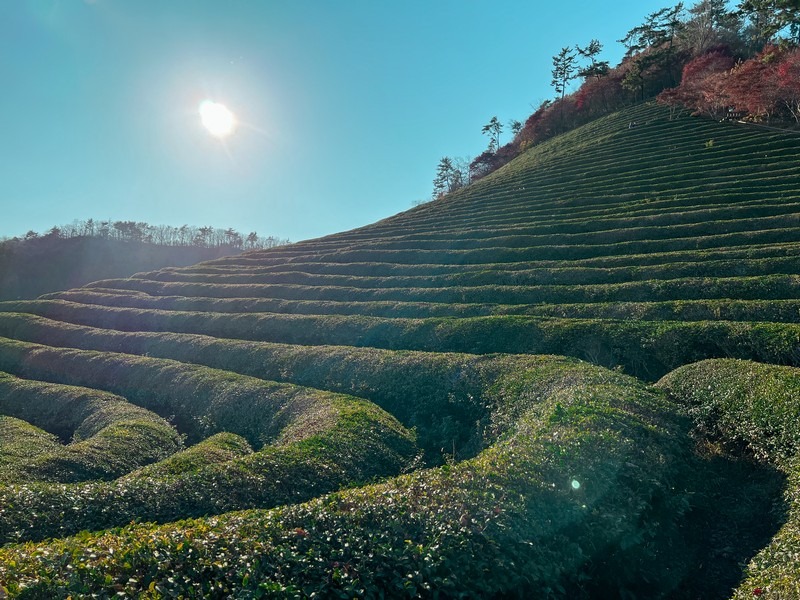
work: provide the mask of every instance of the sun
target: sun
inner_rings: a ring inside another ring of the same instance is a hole
[[[202,124],[208,131],[213,136],[222,138],[231,135],[236,130],[237,122],[235,115],[224,105],[210,100],[205,100],[199,104],[199,112]]]

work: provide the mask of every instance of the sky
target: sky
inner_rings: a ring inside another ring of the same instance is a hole
[[[625,50],[617,41],[649,13],[672,3],[661,0],[578,1],[380,0],[18,0],[0,3],[0,238],[88,219],[145,221],[151,224],[223,227],[299,241],[362,226],[410,208],[415,202],[429,199],[437,163],[441,157],[475,157],[487,147],[480,128],[492,118],[524,120],[543,100],[554,97],[551,81],[552,58],[563,46],[584,45],[595,37],[605,45],[600,59],[616,64]],[[237,130],[222,139],[203,128],[198,108],[206,100],[224,104],[237,117]]]

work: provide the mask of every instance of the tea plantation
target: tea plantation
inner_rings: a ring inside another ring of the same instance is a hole
[[[0,598],[199,598],[508,597],[531,598],[800,598],[800,138],[796,133],[688,117],[670,121],[668,110],[644,103],[535,146],[503,168],[457,192],[364,228],[277,248],[99,282],[32,300],[0,303]]]

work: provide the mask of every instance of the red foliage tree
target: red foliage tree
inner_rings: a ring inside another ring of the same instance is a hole
[[[609,113],[625,104],[626,93],[621,84],[621,78],[617,70],[612,70],[608,75],[598,78],[587,78],[575,94],[575,109],[581,114],[582,120]]]
[[[705,114],[713,118],[720,118],[726,114],[730,102],[725,92],[725,84],[728,74],[734,65],[734,60],[726,50],[716,50],[697,57],[686,64],[683,70],[681,83],[678,87],[660,95],[658,100],[664,103],[678,102],[693,111],[693,114]]]
[[[796,123],[800,124],[800,49],[796,49],[787,52],[778,65],[776,71],[777,93],[781,101],[794,119]]]
[[[781,52],[777,47],[767,47],[762,52],[751,59],[736,66],[724,82],[724,92],[727,96],[734,110],[746,113],[755,120],[769,119],[779,107],[780,98],[778,92],[778,68]]]
[[[498,169],[512,160],[520,153],[520,147],[516,139],[515,140],[501,147],[495,152],[488,150],[479,155],[470,163],[469,168],[470,180],[474,181],[481,178]]]
[[[716,118],[733,112],[757,120],[793,118],[800,125],[800,48],[791,49],[769,46],[751,59],[735,65],[727,50],[716,50],[695,58],[685,66],[681,83],[677,88],[666,90],[658,95],[658,101],[670,107],[674,111],[682,107],[689,109],[695,114],[703,114]]]
[[[515,139],[522,149],[542,141],[553,135],[548,110],[551,102],[547,101],[540,106],[537,110],[528,117],[519,133]]]
[[[558,134],[572,129],[587,120],[582,115],[583,111],[578,104],[578,94],[572,94],[551,102],[545,102],[533,114],[529,116],[514,142],[519,148],[523,149],[533,144],[537,144]]]

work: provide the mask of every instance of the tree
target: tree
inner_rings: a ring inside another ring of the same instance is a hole
[[[711,48],[721,44],[730,45],[735,42],[741,23],[737,14],[727,10],[727,0],[701,0],[688,9],[690,17],[683,25],[681,36],[688,49],[696,56],[704,53]]]
[[[456,168],[452,160],[448,157],[443,157],[438,164],[436,176],[433,182],[433,191],[432,196],[434,199],[463,187],[464,183],[460,169]]]
[[[676,34],[682,27],[681,15],[684,8],[683,2],[679,2],[674,8],[663,8],[648,15],[643,23],[631,29],[619,42],[626,46],[628,57],[651,47],[659,47],[665,44],[671,44]]]
[[[608,74],[609,70],[609,61],[597,61],[596,58],[602,50],[602,44],[597,39],[592,39],[586,47],[582,48],[578,46],[575,48],[579,55],[590,60],[590,64],[579,70],[577,75],[585,79],[594,78],[598,79]]]
[[[630,30],[620,41],[627,49],[623,86],[644,98],[648,95],[647,90],[649,84],[651,94],[657,93],[665,87],[676,86],[676,62],[675,41],[683,26],[681,15],[683,11],[683,3],[679,3],[674,7],[661,9],[648,15],[644,23]]]
[[[150,241],[148,231],[150,227],[147,223],[143,222],[127,221],[117,221],[112,224],[115,238],[120,240],[141,242],[142,241]]]
[[[459,180],[462,186],[468,185],[472,182],[470,175],[470,165],[472,161],[471,157],[466,156],[464,157],[459,157],[452,159],[453,168],[457,171]]]
[[[515,119],[511,119],[508,124],[509,128],[515,137],[521,130],[523,126],[522,122]]]
[[[742,63],[732,70],[725,83],[725,92],[735,110],[749,115],[754,120],[769,119],[780,106],[780,100],[778,92],[778,78],[777,59],[779,52],[777,48],[768,46],[759,54],[753,58]]]
[[[748,19],[748,26],[749,39],[752,49],[757,51],[767,44],[773,41],[780,32],[785,31],[789,33],[789,39],[795,43],[800,43],[800,2],[796,0],[742,0],[739,5],[740,13]]]
[[[225,244],[233,248],[242,249],[243,245],[243,239],[240,233],[232,228],[229,228],[224,231],[225,240]]]
[[[447,184],[452,168],[452,163],[449,157],[442,157],[437,167],[436,175],[433,181],[433,188],[432,197],[435,199],[446,193],[447,189]]]
[[[213,235],[214,229],[211,227],[208,226],[204,227],[200,227],[197,231],[192,242],[193,246],[204,247],[210,247],[211,243],[211,236]]]
[[[500,133],[502,132],[503,126],[499,121],[497,117],[493,116],[489,123],[482,127],[482,133],[489,136],[489,140],[488,151],[492,153],[496,152],[500,145]]]
[[[786,55],[777,67],[777,74],[778,94],[781,101],[795,120],[796,124],[800,124],[800,49],[795,49]]]
[[[470,165],[470,178],[474,181],[479,179],[487,175],[496,169],[495,153],[487,150],[475,158]]]
[[[556,93],[563,100],[568,84],[575,77],[576,67],[576,58],[575,50],[565,46],[552,60],[553,64],[551,85],[553,86]]]
[[[610,70],[606,75],[598,78],[589,78],[584,81],[575,95],[575,108],[581,115],[581,120],[585,122],[592,118],[609,113],[625,104],[625,94],[621,84],[622,76],[618,69]]]
[[[95,221],[91,218],[82,223],[81,231],[81,235],[91,237],[95,237],[96,226]]]
[[[520,148],[523,150],[552,136],[552,101],[548,99],[542,102],[526,120],[520,133],[519,138]]]
[[[665,104],[673,108],[673,115],[675,107],[682,106],[690,110],[696,115],[704,114],[716,120],[727,115],[730,99],[725,91],[728,75],[734,64],[733,58],[727,53],[723,51],[714,51],[697,57],[684,66],[681,84],[676,88],[666,90],[657,96],[659,103]]]

